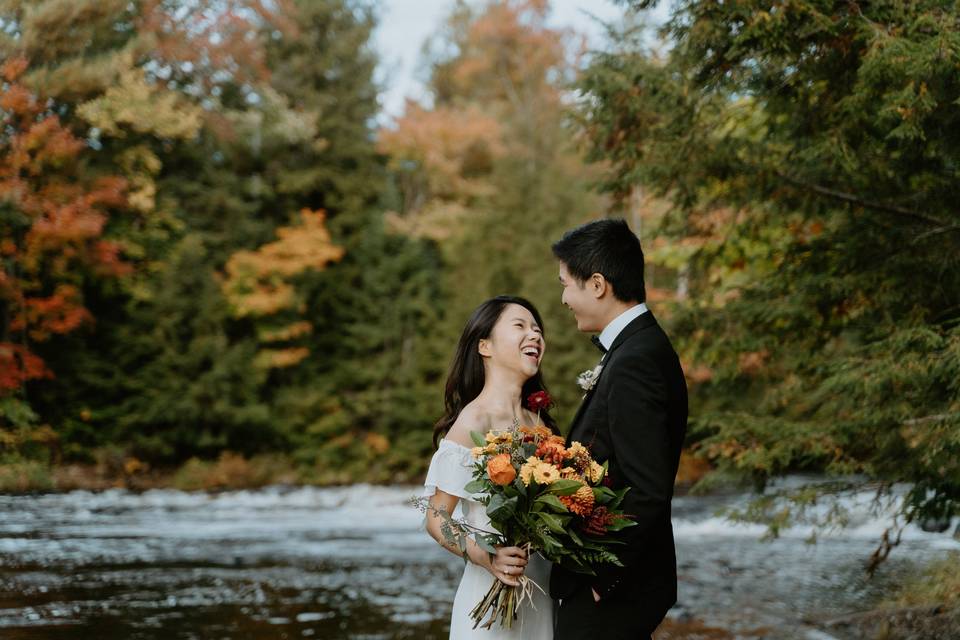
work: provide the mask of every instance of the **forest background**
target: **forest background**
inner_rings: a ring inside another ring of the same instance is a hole
[[[170,485],[191,490],[287,483],[415,482],[426,469],[448,361],[465,318],[482,299],[501,293],[521,294],[536,303],[547,321],[545,375],[565,426],[580,400],[575,376],[597,358],[562,306],[549,242],[574,225],[606,215],[625,216],[646,247],[648,299],[681,353],[691,392],[691,419],[682,478],[704,489],[734,481],[762,488],[776,475],[808,471],[828,480],[787,496],[798,509],[783,510],[775,493],[741,516],[787,527],[815,501],[869,484],[881,495],[904,482],[903,520],[951,521],[960,500],[960,98],[960,24],[945,2],[677,2],[657,41],[641,21],[649,2],[623,2],[627,18],[611,29],[605,51],[589,51],[577,32],[549,27],[546,0],[508,0],[457,5],[426,49],[430,100],[409,103],[397,121],[380,127],[371,42],[377,6],[353,0],[42,0],[2,0],[0,12],[0,491]]]

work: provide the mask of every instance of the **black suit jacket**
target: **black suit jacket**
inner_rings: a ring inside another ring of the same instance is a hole
[[[596,565],[597,576],[576,574],[554,564],[549,582],[553,598],[568,598],[580,588],[593,587],[603,599],[628,599],[655,614],[659,609],[664,614],[676,602],[677,584],[675,549],[671,521],[671,498],[687,421],[687,388],[677,354],[650,311],[635,319],[622,330],[602,360],[603,368],[596,384],[586,395],[571,425],[567,443],[576,440],[589,447],[598,463],[609,462],[609,478],[613,488],[630,487],[621,506],[637,523],[615,535],[627,544],[616,546],[615,551],[625,566]]]

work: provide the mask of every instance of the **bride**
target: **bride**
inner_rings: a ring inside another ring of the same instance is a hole
[[[534,425],[536,416],[523,409],[523,399],[545,387],[539,369],[545,347],[541,318],[534,306],[522,297],[499,296],[483,303],[473,312],[461,335],[446,384],[445,397],[446,413],[435,426],[434,443],[437,449],[432,459],[425,482],[425,495],[429,497],[426,524],[427,531],[441,545],[459,557],[463,554],[457,544],[445,539],[441,527],[444,521],[442,514],[452,515],[459,504],[462,516],[471,527],[493,532],[483,506],[463,489],[472,478],[471,431],[483,432],[508,428],[516,423]],[[450,626],[450,640],[519,638],[551,640],[553,636],[553,602],[544,592],[548,588],[550,563],[535,553],[529,559],[519,547],[501,547],[491,555],[468,538],[464,573],[455,596]],[[544,589],[533,588],[533,596],[518,608],[518,618],[511,629],[504,629],[496,621],[490,629],[474,628],[470,613],[488,591],[493,578],[515,587],[523,574]],[[558,432],[553,420],[541,410],[540,417],[553,431]]]

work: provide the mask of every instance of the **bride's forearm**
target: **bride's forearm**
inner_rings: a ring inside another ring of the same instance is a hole
[[[481,547],[472,539],[468,539],[467,544],[467,555],[470,561],[492,573],[493,573],[492,564],[492,559],[490,553],[485,550]]]
[[[441,530],[442,524],[436,521],[441,519],[438,516],[436,520],[432,519],[428,527],[428,532],[440,545],[451,553],[459,557],[462,557],[479,566],[491,572],[492,568],[490,554],[478,545],[472,538],[461,532],[456,535],[467,537],[465,543],[466,549],[466,553],[463,552],[457,542],[447,539],[443,534]]]

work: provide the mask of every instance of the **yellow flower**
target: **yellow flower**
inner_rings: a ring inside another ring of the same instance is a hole
[[[521,480],[525,486],[528,486],[533,478],[534,470],[541,462],[535,457],[531,455],[522,466],[519,473]]]
[[[585,456],[589,456],[589,452],[579,441],[573,441],[568,449],[572,457]]]
[[[471,449],[471,454],[473,458],[480,458],[485,452],[485,448],[477,446]]]
[[[603,466],[592,460],[591,459],[589,473],[589,478],[591,483],[595,484],[600,482],[604,474]]]
[[[491,444],[498,444],[511,442],[513,437],[511,432],[507,431],[490,431],[485,434],[485,441]]]
[[[572,467],[565,467],[560,470],[561,476],[564,479],[571,479],[583,482],[584,479],[576,469]]]
[[[533,472],[534,480],[541,484],[549,484],[560,479],[560,473],[558,468],[552,464],[540,462],[534,469]]]

